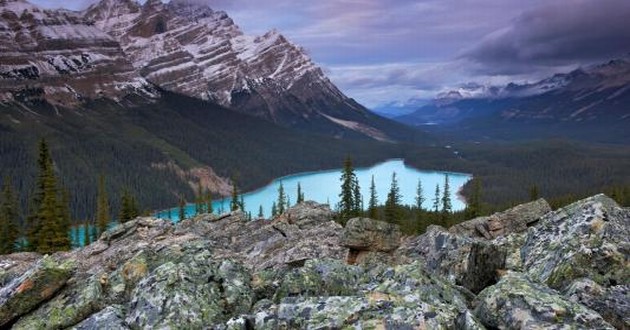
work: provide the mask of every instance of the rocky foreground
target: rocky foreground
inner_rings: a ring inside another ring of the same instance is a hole
[[[109,230],[96,242],[85,248],[50,256],[22,253],[0,257],[0,328],[29,329],[279,329],[542,329],[630,329],[630,209],[620,207],[605,195],[597,195],[553,212],[543,199],[495,215],[474,219],[448,229],[432,226],[421,236],[403,238],[397,226],[362,218],[352,219],[345,228],[332,221],[332,213],[328,207],[310,202],[303,203],[271,221],[247,221],[243,213],[236,212],[218,217],[206,215],[176,224],[152,218],[140,218]]]

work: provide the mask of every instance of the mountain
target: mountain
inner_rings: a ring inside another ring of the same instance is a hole
[[[628,237],[630,230],[630,209],[621,207],[605,195],[597,195],[553,211],[543,199],[486,217],[480,217],[447,229],[433,224],[424,234],[404,237],[398,225],[365,218],[352,218],[344,227],[333,220],[333,213],[327,206],[309,202],[301,203],[274,219],[249,221],[247,215],[239,211],[217,216],[206,214],[176,224],[148,217],[138,218],[110,229],[88,246],[44,256],[34,253],[22,253],[0,256],[0,327],[18,329],[146,329],[167,327],[174,329],[518,329],[626,329],[630,324],[627,311],[629,302]]]
[[[39,8],[23,0],[0,0],[0,103],[21,102],[32,98],[41,99],[55,106],[66,107],[74,107],[80,105],[86,99],[106,98],[117,100],[129,94],[138,93],[151,97],[155,96],[153,88],[141,77],[127,60],[117,41],[96,27],[86,24],[80,13],[61,10],[52,11]]]
[[[344,95],[308,57],[305,50],[289,41],[277,31],[271,31],[261,36],[246,36],[227,14],[189,0],[173,0],[166,4],[158,0],[148,1],[142,5],[132,0],[104,0],[86,9],[84,18],[96,27],[106,32],[118,41],[135,69],[148,81],[166,90],[213,102],[234,110],[262,118],[280,125],[339,136],[366,136],[383,141],[405,139],[404,134],[400,134],[400,127],[371,113],[358,103]]]
[[[425,134],[373,114],[341,93],[299,47],[274,31],[259,37],[245,36],[225,13],[177,0],[165,4],[159,1],[147,1],[142,5],[130,0],[104,0],[81,12],[42,9],[23,0],[0,0],[0,152],[1,184],[8,176],[20,188],[23,210],[27,212],[27,197],[34,186],[37,139],[48,138],[64,187],[72,192],[73,213],[78,218],[90,217],[94,212],[95,180],[100,172],[106,175],[113,206],[117,209],[119,192],[126,186],[136,194],[143,207],[153,209],[175,205],[180,195],[192,200],[199,186],[221,196],[230,193],[229,177],[238,175],[240,189],[254,189],[276,177],[302,171],[336,167],[348,154],[364,165],[400,155],[401,147],[395,141],[427,141]]]
[[[503,87],[468,86],[459,90],[443,94],[429,105],[423,107],[411,114],[395,118],[400,122],[414,125],[439,124],[434,130],[446,130],[469,137],[482,138],[520,139],[534,136],[539,137],[559,136],[598,142],[630,142],[630,135],[626,128],[630,123],[630,56],[606,63],[578,69],[566,74],[559,74],[532,84],[509,84]]]

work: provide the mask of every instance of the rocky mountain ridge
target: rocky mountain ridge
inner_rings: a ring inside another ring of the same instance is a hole
[[[497,138],[508,138],[521,135],[542,138],[557,135],[575,137],[581,140],[618,143],[629,138],[625,129],[630,119],[627,103],[630,98],[630,57],[625,57],[604,63],[574,70],[568,73],[558,74],[534,83],[522,84],[511,83],[505,86],[486,86],[471,84],[441,95],[429,104],[421,107],[414,112],[395,118],[400,122],[415,125],[425,125],[429,123],[441,125],[447,131],[455,131],[477,139],[486,136]]]
[[[27,108],[30,102],[44,101],[62,108],[79,108],[90,100],[109,99],[123,102],[129,94],[141,96],[136,102],[151,102],[160,97],[159,89],[207,101],[281,125],[338,137],[357,136],[384,141],[398,140],[409,133],[402,126],[373,114],[337,89],[305,51],[274,30],[259,36],[246,36],[227,14],[189,0],[147,1],[142,4],[133,0],[102,0],[82,12],[62,10],[44,10],[23,0],[1,0],[0,5],[0,38],[3,42],[0,69],[0,104],[17,104]]]
[[[297,205],[275,219],[249,222],[239,211],[218,216],[204,215],[176,224],[151,218],[139,218],[111,229],[89,247],[45,257],[23,253],[0,257],[0,326],[18,329],[93,329],[115,327],[120,329],[159,328],[264,329],[289,328],[483,329],[540,328],[550,329],[569,328],[626,329],[630,328],[629,259],[630,212],[603,195],[597,195],[552,212],[543,199],[491,216],[471,220],[449,229],[431,226],[424,235],[403,238],[397,226],[370,219],[354,218],[344,228],[332,220],[333,214],[327,206],[309,202]],[[487,230],[496,234],[485,238]]]

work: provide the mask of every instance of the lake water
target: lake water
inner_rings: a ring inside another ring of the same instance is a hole
[[[366,208],[369,200],[369,190],[372,176],[374,176],[379,205],[384,203],[391,185],[392,173],[396,173],[403,204],[414,205],[418,180],[421,180],[424,192],[425,201],[423,206],[426,210],[432,207],[436,184],[443,188],[445,176],[448,173],[453,210],[462,210],[467,205],[456,195],[460,188],[473,177],[469,174],[433,171],[422,171],[405,165],[403,159],[393,159],[368,168],[355,169]],[[339,201],[341,169],[302,173],[279,178],[262,188],[243,195],[246,211],[251,213],[253,217],[257,217],[261,204],[265,218],[270,216],[272,203],[277,200],[279,186],[281,182],[292,205],[297,201],[297,185],[300,184],[306,200],[311,200],[321,203],[329,203],[333,209]],[[215,214],[229,211],[231,198],[214,201],[213,206]],[[195,209],[193,203],[186,206],[186,217],[194,216]],[[170,212],[170,220],[178,221],[178,208],[172,208]],[[165,219],[169,219],[169,210],[158,212],[156,216]]]

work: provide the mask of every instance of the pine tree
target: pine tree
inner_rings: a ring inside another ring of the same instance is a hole
[[[471,219],[479,216],[482,214],[481,197],[481,179],[477,178],[473,178],[473,186],[471,194],[469,200],[469,202],[466,208],[466,214],[467,218]]]
[[[447,173],[445,176],[445,180],[443,189],[442,204],[442,218],[443,220],[447,220],[449,216],[449,215],[452,211],[452,207],[450,195],[449,177]]]
[[[304,202],[304,195],[302,191],[300,182],[298,182],[297,187],[297,204]]]
[[[213,205],[213,201],[211,192],[208,191],[206,194],[205,200],[206,204],[206,209],[207,213],[211,214],[214,212]]]
[[[376,189],[375,184],[374,177],[372,174],[370,189],[369,210],[368,209],[369,214],[369,218],[376,219],[378,218],[378,209],[377,211],[378,203],[378,198]]]
[[[363,211],[363,201],[358,180],[358,179],[355,175],[355,180],[353,190],[353,197],[354,201],[353,212],[353,216],[360,216]]]
[[[83,240],[84,246],[87,246],[91,244],[90,228],[88,220],[85,220],[83,224],[83,230],[84,228],[83,235],[84,235]]]
[[[0,254],[9,254],[17,251],[16,242],[19,237],[19,231],[18,227],[19,219],[19,212],[17,199],[11,183],[11,179],[7,177],[5,180],[0,207]]]
[[[195,215],[199,215],[203,213],[206,213],[204,212],[205,204],[203,198],[203,191],[201,183],[201,181],[198,186],[197,195],[196,193],[195,200]]]
[[[401,216],[400,212],[401,204],[401,199],[402,199],[396,177],[395,171],[392,175],[392,180],[390,188],[385,205],[384,212],[386,221],[395,222],[400,220]]]
[[[96,221],[98,229],[99,236],[108,229],[107,227],[111,219],[110,216],[109,203],[105,185],[105,178],[102,173],[99,178],[98,188],[97,203],[97,212],[96,210],[97,217]]]
[[[240,195],[239,208],[243,211],[245,212],[245,205],[244,196],[242,195]]]
[[[341,186],[340,201],[338,205],[338,216],[342,223],[345,223],[349,219],[360,215],[360,191],[358,187],[358,181],[353,167],[351,158],[347,157],[344,162],[341,178],[340,176]]]
[[[435,196],[433,200],[433,211],[437,213],[439,211],[440,199],[441,201],[440,193],[440,189],[439,184],[436,184],[435,195]]]
[[[35,191],[32,195],[32,199],[29,204],[29,215],[26,220],[26,251],[38,251],[39,239],[42,225],[41,220],[39,217],[40,209],[44,200],[44,196],[46,188],[48,168],[52,166],[52,161],[48,145],[45,139],[42,138],[39,143],[39,151],[37,163],[38,167],[38,173]]]
[[[238,197],[238,188],[235,180],[233,176],[231,179],[232,189],[230,208],[231,211],[235,211],[239,209],[240,205]]]
[[[283,214],[285,211],[287,206],[287,202],[286,195],[284,191],[283,183],[281,181],[278,190],[277,210],[277,214]]]
[[[139,215],[139,210],[136,199],[129,191],[126,187],[123,191],[121,198],[121,208],[119,216],[120,222],[124,223],[134,219]]]
[[[273,202],[271,210],[271,214],[273,218],[274,217],[278,215],[278,212],[276,202]]]
[[[263,207],[261,204],[259,207],[258,218],[263,218],[264,216]]]
[[[70,250],[72,246],[72,242],[70,237],[72,220],[71,216],[70,205],[70,194],[68,190],[64,189],[62,193],[58,196],[57,215],[57,228],[55,236],[55,244],[56,250]]]
[[[425,200],[422,184],[421,180],[419,178],[418,182],[416,194],[416,199],[415,197],[416,203],[416,208],[421,211],[423,210],[423,204]]]
[[[539,191],[538,186],[534,184],[535,185],[531,185],[529,191],[530,201],[534,201],[538,199],[539,197]]]
[[[186,219],[186,214],[185,210],[186,206],[186,202],[183,196],[180,196],[179,203],[179,211],[178,213],[179,217],[179,221],[182,221]]]

